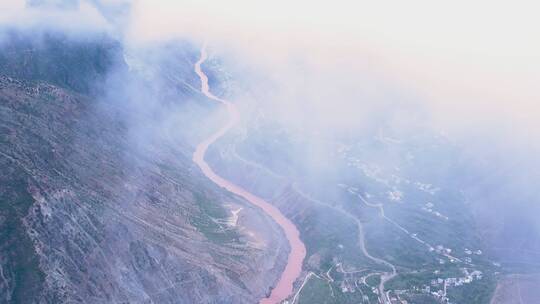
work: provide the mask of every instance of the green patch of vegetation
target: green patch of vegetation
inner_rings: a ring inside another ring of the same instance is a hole
[[[371,288],[363,284],[354,284],[354,281],[349,281],[345,283],[346,288],[342,289],[343,285],[341,280],[334,280],[332,283],[320,277],[312,276],[301,291],[298,303],[326,303],[330,304],[349,303],[364,303],[368,302],[372,303],[377,301],[378,297],[372,290]]]
[[[333,291],[332,296],[336,303],[364,303],[368,302],[370,303],[374,303],[378,301],[378,296],[374,293],[371,288],[363,284],[354,285],[351,281],[346,282],[348,286],[347,290],[342,289],[342,282],[338,281],[334,281],[331,286]],[[353,288],[352,290],[349,288]],[[367,298],[367,300],[364,299]]]
[[[195,200],[200,211],[201,212],[191,219],[191,224],[197,228],[207,239],[215,243],[223,244],[235,242],[238,242],[240,237],[236,230],[230,228],[219,222],[223,222],[228,219],[228,215],[224,207],[223,207],[216,202],[209,199],[203,194],[199,193],[194,193]]]
[[[338,303],[335,297],[332,297],[332,290],[328,282],[315,276],[311,277],[302,290],[300,294],[298,304],[310,304],[314,303],[327,304]]]
[[[429,285],[430,281],[437,278],[439,276],[432,272],[426,271],[415,273],[409,273],[399,274],[394,278],[385,284],[385,290],[402,290],[411,289],[416,286]]]
[[[316,206],[309,213],[305,212],[302,223],[297,223],[301,231],[302,238],[306,246],[308,256],[318,253],[321,257],[320,269],[313,269],[317,271],[325,269],[327,270],[334,266],[335,258],[341,262],[350,265],[356,265],[359,267],[370,267],[376,269],[381,267],[375,264],[364,256],[360,248],[358,230],[356,223],[353,220],[343,217],[343,215],[327,207],[321,206]]]
[[[461,286],[453,287],[448,289],[448,296],[451,302],[456,303],[472,303],[479,304],[490,303],[491,298],[496,287],[496,283],[495,279],[490,276],[485,276],[480,280],[475,280],[469,284],[465,284]]]
[[[409,302],[407,303],[422,304],[440,304],[440,301],[434,298],[433,296],[429,295],[416,294],[412,294],[410,295],[402,295],[402,299],[403,299]]]
[[[366,278],[366,284],[370,285],[368,286],[376,287],[380,284],[381,280],[381,279],[380,275],[372,275]]]
[[[419,243],[390,223],[380,218],[377,218],[365,225],[366,237],[366,245],[371,254],[384,259],[397,266],[410,269],[423,269],[438,262],[433,254],[428,251],[427,248]]]

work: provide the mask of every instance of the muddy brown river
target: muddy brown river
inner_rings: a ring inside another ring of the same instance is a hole
[[[277,283],[268,297],[260,300],[259,304],[274,304],[279,303],[291,295],[293,291],[293,284],[301,274],[303,261],[306,254],[305,244],[301,241],[297,227],[274,206],[263,199],[253,194],[239,186],[215,173],[205,160],[205,155],[209,146],[229,131],[234,126],[239,122],[240,114],[235,105],[229,101],[218,97],[212,94],[209,87],[207,75],[203,71],[201,66],[208,58],[207,52],[205,46],[201,50],[200,58],[195,65],[195,71],[201,81],[201,91],[205,96],[222,104],[226,109],[229,115],[227,123],[206,139],[198,144],[193,155],[193,160],[200,168],[206,177],[218,185],[235,194],[245,199],[252,204],[260,208],[267,214],[282,228],[290,246],[290,250],[286,266]]]

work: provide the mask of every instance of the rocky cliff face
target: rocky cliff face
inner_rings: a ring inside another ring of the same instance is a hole
[[[0,164],[0,303],[255,303],[277,279],[285,263],[287,246],[279,229],[270,219],[240,199],[230,195],[207,180],[191,162],[192,143],[198,136],[188,136],[190,128],[212,111],[211,105],[190,86],[194,76],[188,73],[191,57],[187,56],[173,62],[182,66],[178,75],[159,86],[170,88],[155,99],[151,113],[129,110],[129,96],[123,91],[99,93],[112,68],[123,62],[118,49],[101,44],[81,46],[78,42],[65,41],[64,53],[50,57],[47,42],[45,48],[32,46],[28,56],[13,51],[29,43],[18,41],[16,45],[4,45],[0,53]],[[166,119],[163,113],[179,113],[175,118]],[[198,109],[189,113],[181,113],[187,109]],[[112,102],[123,97],[123,102]],[[119,70],[127,73],[127,67]]]

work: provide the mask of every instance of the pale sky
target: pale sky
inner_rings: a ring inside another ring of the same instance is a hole
[[[486,98],[510,98],[524,106],[536,105],[539,95],[533,87],[540,81],[540,19],[537,14],[540,10],[540,4],[536,1],[427,1],[422,0],[400,1],[354,1],[340,0],[334,1],[284,0],[264,1],[242,0],[215,1],[207,0],[140,0],[136,2],[131,34],[139,39],[162,37],[177,34],[187,34],[199,38],[207,36],[215,40],[224,40],[232,46],[237,46],[271,62],[273,56],[299,52],[315,54],[321,49],[330,49],[336,53],[320,54],[319,63],[332,62],[331,56],[355,56],[366,54],[373,57],[383,69],[388,69],[388,75],[421,87],[431,94],[455,94],[447,91],[466,90],[476,99],[479,95],[486,94]]]
[[[285,66],[291,56],[303,56],[312,66],[311,73],[323,72],[349,78],[369,67],[370,72],[417,94],[433,111],[435,120],[459,125],[462,121],[465,128],[479,121],[517,125],[522,133],[540,133],[540,94],[537,87],[540,82],[540,4],[536,1],[494,1],[474,0],[436,1],[420,0],[398,1],[360,1],[338,0],[331,1],[287,0],[260,1],[252,0],[134,0],[130,26],[126,32],[129,42],[145,42],[176,37],[189,37],[198,41],[206,39],[223,50],[232,50],[269,73],[296,76]],[[38,13],[25,11],[23,0],[0,1],[0,22],[34,23],[39,19],[63,23],[72,27],[103,27],[103,21],[89,4],[83,4],[78,12],[63,15],[57,12]],[[105,2],[126,2],[126,0],[101,0]]]

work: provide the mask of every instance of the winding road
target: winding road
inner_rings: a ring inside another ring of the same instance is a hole
[[[302,270],[302,264],[306,254],[306,249],[304,244],[301,240],[297,227],[279,211],[279,209],[257,196],[228,180],[216,174],[205,160],[205,155],[210,145],[223,136],[234,126],[239,122],[240,114],[235,105],[229,101],[218,97],[210,92],[207,75],[202,70],[201,65],[207,60],[208,56],[206,46],[202,46],[200,58],[196,63],[194,69],[201,81],[201,93],[207,97],[220,103],[225,107],[229,115],[227,123],[209,137],[198,144],[193,155],[193,160],[200,168],[205,176],[216,184],[237,195],[245,199],[252,204],[260,208],[267,214],[282,228],[289,243],[290,249],[286,266],[279,280],[269,296],[260,300],[259,304],[276,304],[288,298],[293,293],[293,284],[300,275]]]
[[[370,254],[366,247],[365,235],[363,225],[359,219],[341,208],[336,208],[324,203],[317,200],[306,194],[299,189],[296,184],[293,184],[293,189],[299,194],[305,198],[315,203],[329,207],[355,222],[357,226],[359,233],[359,245],[363,255],[377,264],[382,265],[392,270],[390,272],[374,273],[370,275],[379,274],[381,279],[378,287],[379,295],[381,299],[383,304],[389,304],[391,303],[387,293],[384,292],[386,282],[387,282],[393,278],[397,275],[397,271],[395,266],[391,263],[381,258],[376,257]],[[373,205],[366,201],[362,198],[366,204],[371,207],[378,208],[381,210],[383,217],[384,215],[384,210],[382,205]]]

